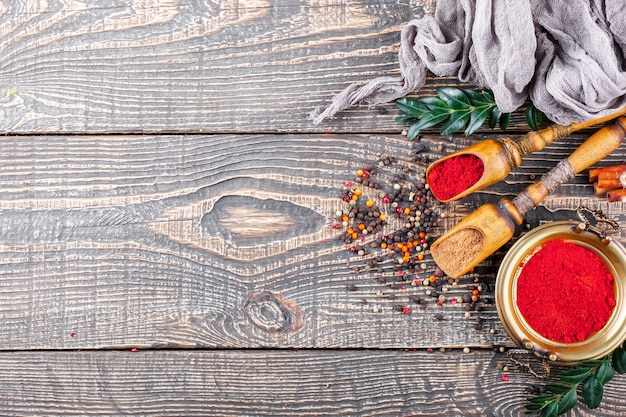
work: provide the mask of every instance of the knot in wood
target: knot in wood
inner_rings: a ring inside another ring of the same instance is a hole
[[[244,305],[244,313],[249,320],[256,326],[261,329],[268,332],[287,332],[299,329],[302,325],[303,319],[303,315],[300,309],[293,303],[287,300],[278,294],[267,291],[262,292],[251,296]]]

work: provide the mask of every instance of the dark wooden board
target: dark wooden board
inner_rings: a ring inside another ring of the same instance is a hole
[[[12,133],[71,132],[323,132],[398,132],[403,128],[393,121],[398,112],[393,104],[374,107],[359,106],[320,126],[312,125],[308,116],[315,106],[324,104],[351,83],[385,75],[399,75],[397,56],[400,29],[409,21],[434,10],[435,0],[378,1],[282,0],[208,2],[196,0],[167,1],[107,0],[84,2],[34,1],[17,0],[5,3],[0,19],[0,80],[0,132]],[[420,94],[432,94],[437,85],[455,83],[452,79],[432,80]]]
[[[499,322],[490,292],[484,292],[485,308],[467,320],[463,304],[438,306],[432,300],[424,311],[409,302],[411,295],[424,296],[427,288],[396,282],[391,264],[383,270],[388,282],[381,285],[378,272],[357,272],[366,262],[337,240],[338,230],[333,229],[335,211],[345,206],[340,200],[344,181],[354,179],[354,171],[385,153],[409,159],[412,149],[404,137],[376,135],[267,135],[111,136],[11,136],[0,140],[0,257],[3,349],[90,349],[106,347],[298,347],[391,348],[511,345]],[[548,148],[528,160],[518,172],[485,195],[506,195],[528,181],[529,173],[543,174],[552,162],[566,157],[581,138]],[[624,203],[608,205],[594,195],[581,174],[572,185],[562,187],[547,203],[571,209],[583,198],[624,222]],[[462,280],[446,295],[460,298],[476,280],[493,285],[498,257],[492,258],[472,276]],[[473,142],[473,138],[424,137],[433,159]],[[444,226],[449,227],[470,207],[461,202],[446,206]],[[405,315],[393,309],[400,305],[411,305],[413,314]],[[483,320],[480,330],[474,329],[478,316]],[[624,147],[612,158],[624,158]],[[347,291],[346,286],[355,284],[357,291]]]
[[[508,364],[506,355],[480,351],[464,354],[457,350],[449,352],[357,351],[231,351],[26,352],[4,353],[0,355],[0,414],[7,416],[139,415],[144,416],[333,416],[522,416],[529,387],[541,383],[530,375],[515,371],[503,372],[497,369],[498,363]],[[580,404],[570,416],[623,416],[625,379],[622,374],[606,385],[602,407],[591,411]],[[503,375],[508,375],[508,381],[502,381]]]
[[[397,58],[400,30],[409,20],[433,12],[436,0],[247,0],[235,1],[167,0],[13,1],[0,5],[0,151],[0,416],[136,415],[241,416],[523,416],[524,397],[538,381],[527,374],[497,370],[508,359],[499,349],[514,346],[499,322],[491,291],[499,262],[509,244],[455,285],[449,284],[444,305],[425,295],[428,288],[400,280],[392,260],[384,263],[383,272],[369,272],[365,260],[338,241],[336,211],[346,206],[340,200],[345,180],[353,180],[355,170],[387,153],[399,158],[396,174],[416,149],[399,133],[407,127],[393,121],[400,112],[393,103],[375,106],[359,105],[320,125],[312,125],[308,114],[353,82],[399,73]],[[442,209],[441,231],[485,202],[515,195],[570,153],[585,137],[580,133],[531,156],[502,182]],[[583,203],[626,224],[626,205],[595,196],[583,172],[529,215],[533,223],[570,216]],[[607,385],[602,408],[592,411],[579,406],[571,416],[622,416],[625,379],[619,375]],[[431,128],[421,140],[431,160],[475,142],[482,137],[435,137]],[[450,303],[450,298],[465,295],[479,284],[483,289],[479,311],[466,312],[467,303]],[[439,85],[470,87],[450,78],[432,78],[415,96],[433,95]],[[508,134],[517,136],[527,129],[521,112],[515,113]],[[600,164],[624,163],[625,145]],[[415,294],[427,300],[425,309],[410,301]],[[412,180],[426,164],[410,164]],[[495,136],[502,133],[483,128],[479,135]],[[427,253],[425,274],[435,268]],[[389,186],[392,170],[378,180]],[[626,243],[626,231],[620,230],[618,239]],[[410,315],[397,310],[409,306]]]

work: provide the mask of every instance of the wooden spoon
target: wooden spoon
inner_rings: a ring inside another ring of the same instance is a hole
[[[503,198],[496,204],[485,204],[461,221],[432,244],[431,253],[436,263],[449,277],[458,278],[496,251],[513,237],[515,226],[522,224],[524,214],[536,205],[561,184],[570,179],[577,173],[587,168],[607,156],[621,144],[626,134],[626,117],[619,117],[615,124],[601,129],[590,137],[567,158],[546,174],[537,182],[529,186],[513,200]]]
[[[430,184],[434,196],[443,202],[453,201],[503,180],[510,172],[521,164],[522,158],[533,152],[541,150],[555,140],[565,137],[576,131],[609,121],[626,114],[626,107],[618,111],[601,118],[589,120],[585,122],[573,123],[567,126],[553,125],[539,131],[531,131],[517,140],[506,137],[497,139],[486,139],[440,159],[433,163],[427,168],[426,176],[428,180],[431,169],[446,160],[461,155],[474,155],[482,160],[484,167],[484,171],[480,179],[471,186],[460,193],[447,199],[442,199],[437,196],[435,187]]]

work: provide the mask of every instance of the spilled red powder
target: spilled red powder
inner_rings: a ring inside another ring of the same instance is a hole
[[[434,165],[429,171],[427,181],[432,192],[435,197],[440,200],[448,200],[458,195],[476,183],[482,176],[484,172],[484,163],[480,158],[473,154],[461,154],[444,160]]]
[[[521,313],[529,325],[541,335],[551,340],[568,343],[584,341],[589,335],[603,327],[607,322],[615,305],[615,293],[612,276],[600,255],[580,245],[560,239],[556,239],[545,243],[523,266],[517,282],[517,304]]]

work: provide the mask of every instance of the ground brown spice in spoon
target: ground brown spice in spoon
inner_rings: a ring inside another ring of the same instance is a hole
[[[440,267],[451,275],[459,275],[463,272],[462,268],[473,260],[479,253],[483,245],[484,237],[483,232],[475,228],[469,227],[465,227],[441,241],[439,245],[435,247],[431,247],[431,251],[434,257],[438,259],[438,263]],[[455,260],[461,260],[464,262],[455,262]]]

